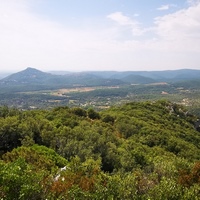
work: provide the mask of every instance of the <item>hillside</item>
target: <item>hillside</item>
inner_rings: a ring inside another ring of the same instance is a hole
[[[0,198],[5,199],[19,199],[22,195],[24,199],[128,199],[195,199],[200,193],[200,177],[199,173],[200,167],[200,132],[196,131],[194,125],[198,118],[193,115],[189,114],[185,107],[166,101],[158,101],[156,102],[133,102],[98,112],[90,108],[86,110],[79,108],[58,107],[51,110],[22,111],[5,107],[0,107],[0,149],[1,153],[0,170]]]
[[[156,82],[160,81],[171,82],[175,82],[183,80],[186,80],[199,79],[200,75],[200,70],[185,69],[182,69],[178,70],[171,70],[153,71],[120,71],[122,72],[116,71],[108,71],[86,72],[100,77],[105,78],[123,79],[128,76],[140,76],[152,79],[156,81]]]
[[[57,72],[47,73],[30,67],[26,69],[17,73],[12,74],[0,80],[0,87],[10,87],[23,86],[23,90],[31,89],[31,85],[35,89],[36,85],[39,91],[41,85],[43,90],[44,89],[64,87],[72,87],[77,85],[82,86],[111,86],[122,85],[127,83],[138,84],[144,84],[160,82],[172,82],[185,81],[190,80],[199,79],[200,75],[200,70],[189,70],[189,69],[161,71],[133,71],[117,72],[113,71],[95,72],[80,72],[72,73],[66,72],[61,72],[55,73]]]
[[[84,86],[106,86],[119,85],[124,84],[124,82],[120,80],[112,79],[107,79],[86,73],[72,73],[64,75],[56,75],[44,72],[41,71],[33,68],[28,68],[24,70],[17,73],[12,74],[0,80],[0,88],[8,90],[16,91],[17,92],[41,90],[52,89],[56,89],[65,87]]]
[[[52,75],[41,71],[33,68],[28,67],[28,68],[24,70],[10,75],[2,80],[5,84],[27,84],[40,83],[40,82],[42,83],[46,81],[52,77]]]
[[[47,109],[58,106],[67,106],[71,107],[76,106],[80,106],[84,108],[92,107],[98,110],[110,107],[110,106],[123,104],[124,102],[153,100],[165,99],[188,106],[188,109],[194,113],[200,115],[200,111],[199,107],[200,103],[200,85],[199,70],[187,70],[155,71],[133,71],[117,72],[113,71],[79,72],[74,73],[64,72],[59,72],[56,74],[47,73],[33,68],[28,68],[20,72],[11,75],[5,78],[0,80],[0,105],[6,105],[10,107],[16,107],[22,109],[28,109],[43,108]]]
[[[124,80],[122,81],[132,84],[145,84],[156,83],[157,81],[151,78],[146,77],[139,75],[129,74],[131,75],[126,76],[120,80]]]

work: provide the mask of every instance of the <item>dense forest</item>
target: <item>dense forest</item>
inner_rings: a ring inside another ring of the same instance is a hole
[[[91,199],[108,200],[117,199],[121,200],[136,199],[161,200],[200,199],[200,136],[198,118],[188,112],[186,108],[181,105],[165,100],[158,101],[134,102],[112,107],[98,112],[92,108],[68,107],[64,106],[50,109],[26,110],[21,110],[4,106],[0,107],[0,200],[16,200],[71,199]]]

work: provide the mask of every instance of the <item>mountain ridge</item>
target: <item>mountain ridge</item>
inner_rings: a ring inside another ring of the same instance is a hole
[[[165,78],[167,79],[182,78],[187,79],[196,77],[197,79],[200,75],[200,70],[196,69],[186,69],[170,70],[150,71],[82,71],[78,72],[62,71],[53,71],[45,72],[31,67],[27,67],[27,68],[21,71],[14,73],[10,74],[10,75],[5,77],[4,79],[13,75],[27,73],[40,73],[52,75],[61,75],[61,76],[65,75],[84,74],[96,75],[96,76],[104,78],[115,78],[120,79],[125,77],[128,75],[138,75],[147,77],[155,79]]]
[[[0,80],[0,86],[3,87],[16,86],[14,87],[27,86],[32,86],[36,85],[38,86],[42,86],[43,89],[51,87],[52,88],[68,87],[81,86],[105,86],[120,85],[125,83],[122,80],[114,79],[103,78],[89,73],[73,73],[62,75],[57,75],[41,71],[34,68],[27,67],[26,69],[16,73],[10,75]]]
[[[35,86],[38,88],[47,89],[51,88],[54,89],[65,87],[74,87],[78,86],[81,87],[104,86],[113,86],[131,84],[150,84],[154,83],[163,82],[173,83],[186,81],[193,80],[200,80],[200,70],[186,69],[175,70],[153,71],[125,71],[121,72],[115,71],[105,71],[71,72],[54,74],[48,72],[44,72],[34,68],[29,67],[24,70],[12,74],[0,80],[0,87],[18,87],[19,90],[21,86],[26,87],[32,88],[30,87]]]

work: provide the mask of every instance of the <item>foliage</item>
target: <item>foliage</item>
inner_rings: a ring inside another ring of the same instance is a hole
[[[22,200],[29,199],[41,199],[43,191],[41,185],[39,184],[43,179],[46,175],[46,172],[41,170],[37,171],[33,170],[31,165],[27,164],[24,159],[20,158],[12,162],[6,163],[1,163],[0,168],[0,174],[1,172],[0,181],[0,194],[1,199],[11,200],[16,199],[24,199]]]
[[[0,199],[194,199],[200,195],[200,163],[200,132],[195,130],[194,123],[197,117],[188,113],[184,106],[167,101],[162,100],[154,102],[133,102],[98,112],[91,108],[86,110],[77,107],[71,108],[65,106],[55,108],[51,110],[42,110],[22,111],[5,107],[0,108],[0,146],[1,150],[0,173]]]

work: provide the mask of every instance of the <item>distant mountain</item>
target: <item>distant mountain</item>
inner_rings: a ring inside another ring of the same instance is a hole
[[[0,80],[10,75],[11,74],[13,73],[5,72],[0,72]]]
[[[56,75],[62,75],[73,74],[75,72],[67,71],[50,71],[47,73],[50,73]]]
[[[180,81],[173,84],[173,86],[177,87],[176,88],[180,87],[180,88],[192,90],[194,89],[196,89],[194,90],[199,89],[200,83],[200,77],[199,79],[187,80]]]
[[[179,70],[172,70],[154,71],[124,71],[120,72],[116,71],[106,71],[100,72],[102,71],[94,72],[89,72],[87,73],[93,74],[97,76],[99,76],[103,78],[110,78],[123,80],[124,79],[130,75],[135,75],[144,77],[152,79],[156,81],[165,81],[176,82],[181,80],[185,80],[200,79],[200,70],[186,69],[181,69]]]
[[[44,83],[53,77],[52,76],[52,75],[48,73],[43,72],[33,68],[28,68],[22,71],[12,74],[5,78],[1,80],[1,83],[4,83],[6,85],[10,85],[15,84],[13,85],[24,84],[31,84]]]
[[[196,70],[182,69],[184,70],[179,70],[175,77],[174,78],[174,79],[179,80],[189,80],[196,79],[200,79],[200,70]]]
[[[139,75],[137,75],[131,74],[121,79],[122,80],[125,82],[132,84],[146,84],[153,83],[157,82],[157,81],[151,78],[147,77],[146,77]]]
[[[43,72],[39,70],[30,67],[24,70],[10,75],[0,80],[0,88],[4,88],[6,92],[6,88],[14,88],[14,91],[24,91],[52,89],[55,89],[67,87],[80,87],[103,86],[114,86],[128,84],[144,84],[160,82],[169,82],[174,83],[181,82],[187,85],[186,82],[190,81],[189,85],[196,82],[191,82],[191,80],[198,79],[200,80],[200,70],[192,70],[186,69],[178,70],[156,71],[126,71],[122,72],[112,71],[102,71],[76,72],[72,73],[66,72],[66,74],[62,72],[64,75],[54,74]]]
[[[0,87],[13,87],[17,88],[17,91],[24,91],[26,87],[29,90],[38,90],[51,89],[55,89],[63,87],[86,86],[112,86],[124,84],[125,83],[121,80],[115,79],[111,79],[103,78],[98,76],[83,72],[81,73],[72,73],[64,75],[58,75],[47,73],[30,67],[26,69],[17,73],[15,73],[7,77],[0,80]]]

